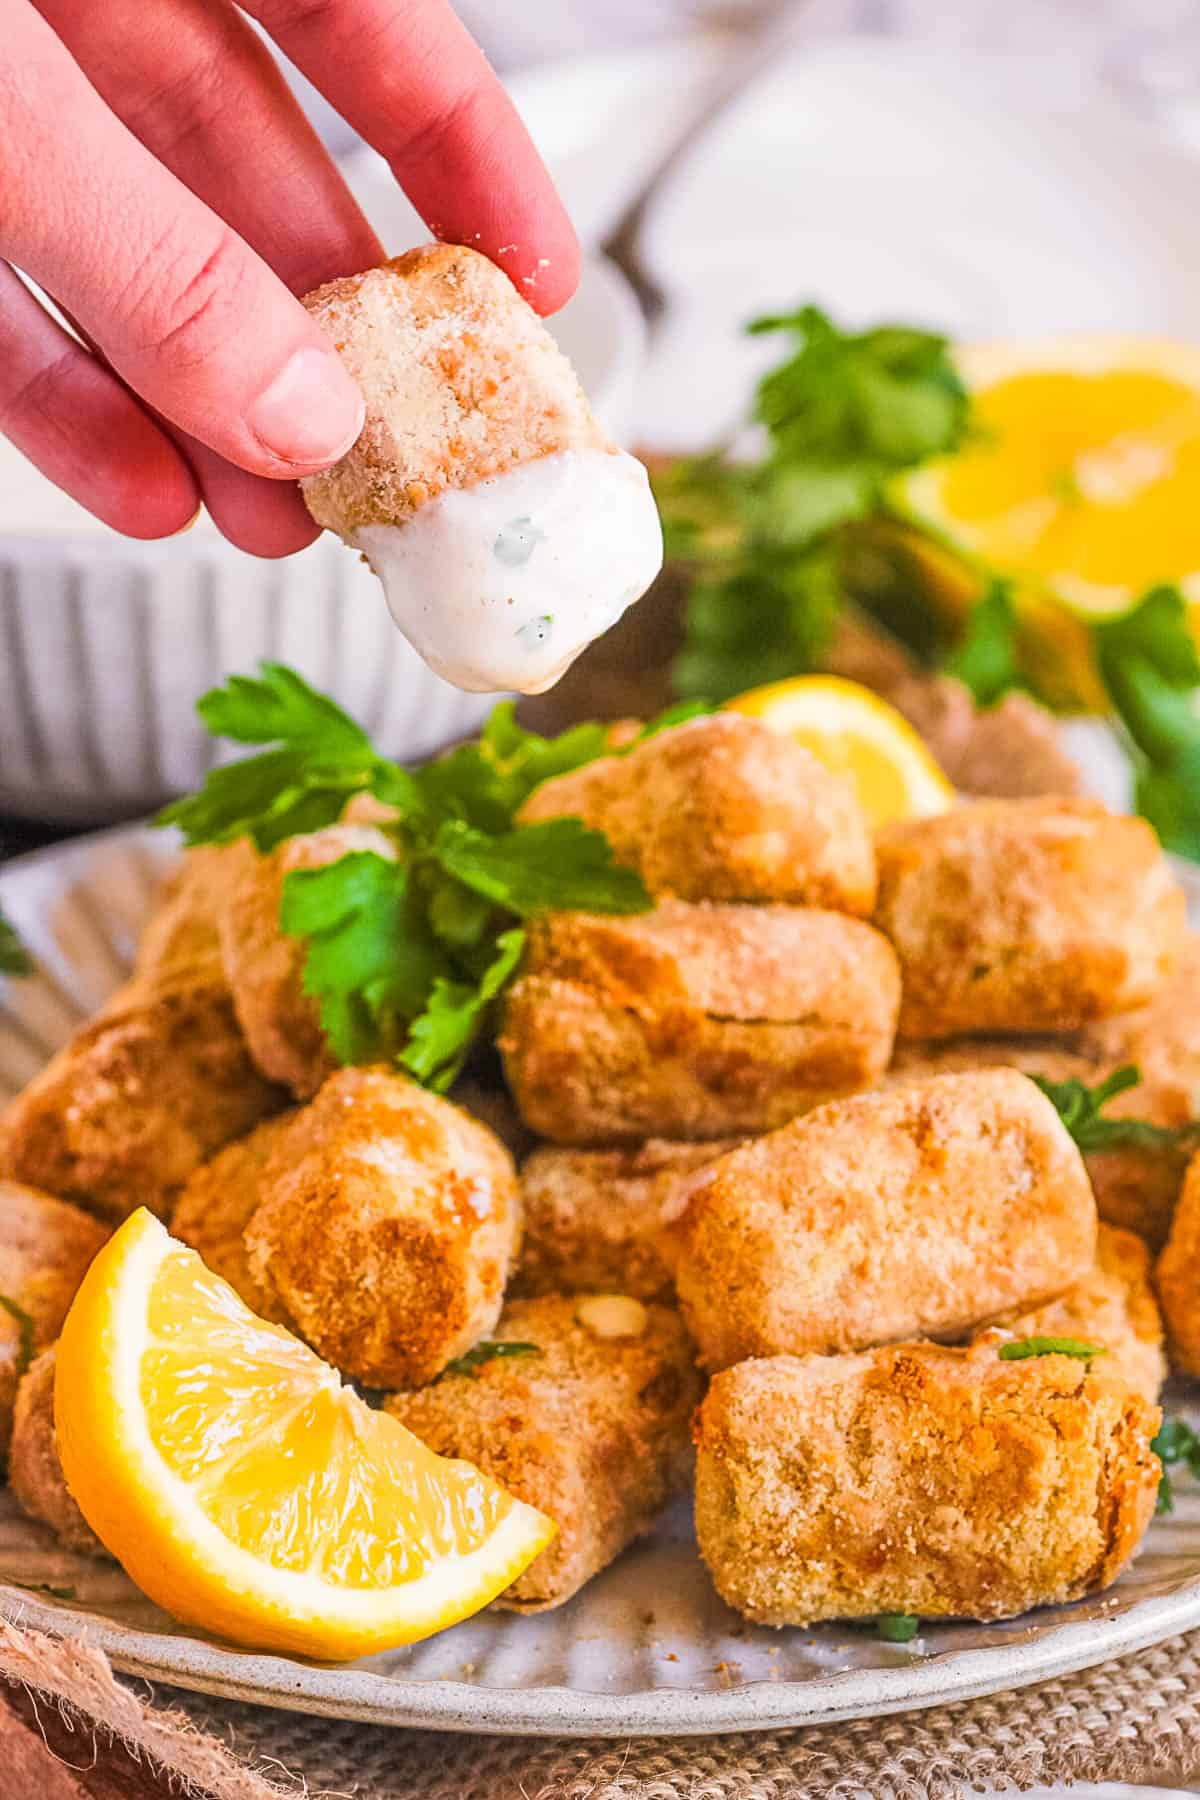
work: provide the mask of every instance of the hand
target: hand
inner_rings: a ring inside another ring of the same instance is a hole
[[[360,430],[363,402],[329,342],[293,296],[382,259],[383,252],[263,44],[230,0],[9,0],[0,75],[0,291],[0,427],[43,472],[109,525],[136,537],[160,537],[183,528],[202,500],[227,538],[260,556],[288,555],[317,536],[294,481],[337,460]],[[549,178],[502,88],[446,0],[242,0],[242,5],[382,155],[435,236],[476,246],[494,258],[541,313],[562,305],[578,280],[578,246]],[[80,345],[45,310],[8,264],[19,266],[54,299],[91,347]]]

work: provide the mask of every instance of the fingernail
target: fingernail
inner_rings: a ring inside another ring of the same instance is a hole
[[[335,462],[349,450],[361,431],[365,417],[362,396],[334,353],[308,347],[298,350],[252,406],[247,419],[250,429],[270,455],[300,467],[317,467]]]

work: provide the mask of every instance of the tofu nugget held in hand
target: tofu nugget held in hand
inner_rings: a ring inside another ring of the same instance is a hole
[[[749,1619],[776,1626],[897,1612],[932,1618],[1000,1619],[1043,1605],[1065,1603],[1109,1586],[1132,1557],[1155,1508],[1161,1467],[1150,1446],[1161,1416],[1141,1395],[1063,1354],[1003,1362],[989,1344],[966,1350],[913,1343],[846,1357],[777,1357],[739,1364],[716,1377],[697,1416],[696,1524],[701,1553],[723,1598]]]
[[[480,1346],[462,1372],[449,1371],[430,1388],[389,1396],[385,1408],[438,1454],[465,1459],[553,1519],[559,1534],[495,1604],[512,1610],[537,1611],[560,1605],[652,1525],[666,1503],[687,1479],[691,1461],[688,1425],[701,1388],[687,1338],[675,1311],[615,1294],[542,1297],[508,1305],[491,1343]],[[504,1343],[527,1347],[505,1355]]]
[[[777,901],[869,916],[875,897],[875,855],[866,819],[850,786],[792,738],[735,713],[717,713],[656,734],[623,755],[605,757],[541,784],[525,804],[519,818],[526,825],[559,816],[576,816],[608,838],[617,862],[637,869],[651,892],[691,900],[759,902]]]
[[[250,1275],[272,1296],[293,1328],[328,1362],[368,1386],[391,1388],[427,1382],[495,1325],[519,1235],[520,1192],[512,1159],[492,1132],[461,1110],[397,1073],[371,1067],[343,1069],[327,1080],[314,1100],[286,1121],[271,1147],[260,1180],[261,1197],[243,1232]]]
[[[366,422],[357,443],[331,470],[305,478],[301,486],[311,515],[361,552],[380,578],[396,624],[434,671],[467,690],[539,692],[552,685],[589,642],[610,627],[653,581],[662,564],[662,531],[644,467],[612,444],[594,417],[571,366],[537,315],[497,267],[472,248],[441,244],[412,250],[378,267],[328,283],[305,297],[304,304],[331,337],[366,402]]]
[[[637,1143],[650,1136],[701,1140],[770,1129],[830,1096],[869,1086],[884,1071],[891,1050],[900,986],[894,954],[885,939],[865,922],[832,912],[781,906],[722,905],[663,899],[654,911],[631,918],[560,912],[531,923],[524,967],[506,999],[500,1045],[510,1086],[527,1125],[556,1142],[579,1145]]]
[[[831,1103],[721,1158],[696,1182],[682,1226],[675,1273],[680,1304],[705,1366],[715,1370],[750,1357],[857,1350],[921,1335],[950,1338],[1014,1308],[1040,1305],[1086,1275],[1094,1263],[1097,1227],[1094,1200],[1079,1153],[1049,1100],[1023,1074],[999,1068],[975,1074],[946,1075]]]
[[[1095,800],[1050,799],[977,801],[944,815],[887,826],[877,837],[879,889],[874,921],[896,947],[904,977],[899,1036],[933,1039],[958,1033],[1064,1031],[1145,1003],[1171,971],[1185,940],[1185,902],[1151,827],[1141,819],[1111,814]]]

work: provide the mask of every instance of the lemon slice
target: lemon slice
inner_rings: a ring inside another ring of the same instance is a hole
[[[1152,338],[1082,337],[968,347],[955,352],[958,369],[972,396],[972,432],[963,448],[900,479],[894,496],[902,511],[970,560],[1049,592],[1074,614],[1089,619],[1123,611],[1154,583],[1177,582],[1190,600],[1200,601],[1200,349]]]
[[[895,820],[930,816],[947,811],[956,803],[955,791],[917,733],[897,710],[866,688],[837,676],[797,677],[756,688],[727,703],[729,708],[760,720],[771,728],[791,736],[830,768],[850,778],[869,821],[876,827]]]
[[[95,1258],[70,1310],[58,1349],[55,1419],[66,1482],[92,1528],[146,1594],[178,1618],[241,1644],[329,1659],[345,1659],[416,1640],[474,1613],[513,1581],[554,1536],[554,1523],[464,1463],[439,1458],[387,1414],[371,1410],[324,1362],[285,1330],[255,1317],[229,1287],[144,1210],[134,1213]]]

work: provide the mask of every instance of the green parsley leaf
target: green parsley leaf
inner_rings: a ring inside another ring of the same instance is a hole
[[[1096,664],[1116,714],[1127,734],[1134,764],[1136,800],[1139,810],[1155,827],[1166,848],[1200,861],[1200,697],[1200,657],[1189,626],[1187,603],[1178,588],[1164,585],[1150,590],[1134,609],[1116,618],[1095,623],[1092,634]]]
[[[792,313],[758,318],[747,328],[753,336],[786,331],[797,339],[794,353],[760,382],[753,411],[771,434],[776,453],[788,461],[851,465],[878,479],[955,447],[965,431],[969,404],[966,392],[949,359],[947,339],[903,326],[882,326],[860,334],[843,333],[821,310],[809,304]]]
[[[998,1353],[1000,1361],[1020,1361],[1055,1354],[1059,1354],[1080,1360],[1088,1360],[1107,1353],[1103,1346],[1091,1345],[1069,1337],[1035,1336],[1005,1343],[1000,1346]]]
[[[965,636],[943,663],[944,672],[962,681],[970,691],[977,705],[985,708],[995,705],[1006,693],[1025,687],[1018,653],[1016,616],[1009,584],[995,580],[986,594],[970,611]]]
[[[0,974],[23,976],[33,972],[33,964],[18,937],[15,929],[0,910]]]
[[[689,594],[685,643],[672,668],[673,685],[682,695],[704,694],[719,702],[749,688],[815,668],[832,641],[842,601],[837,555],[832,545],[820,542],[803,550],[782,552],[757,546],[723,573],[696,580]]]
[[[19,1381],[31,1364],[36,1354],[36,1331],[33,1319],[29,1313],[14,1300],[0,1292],[0,1309],[7,1313],[18,1328],[18,1347],[14,1367],[15,1379]]]
[[[566,817],[520,827],[516,815],[541,782],[633,745],[611,746],[609,726],[585,723],[549,740],[520,726],[509,703],[496,706],[479,739],[413,771],[380,756],[364,732],[335,704],[281,664],[263,663],[256,679],[236,677],[203,698],[198,709],[208,726],[243,743],[270,745],[257,756],[212,770],[200,792],[167,808],[159,823],[179,825],[189,843],[224,842],[247,833],[263,852],[287,838],[333,823],[356,793],[370,792],[393,810],[378,828],[395,845],[395,855],[356,850],[320,869],[291,871],[284,882],[280,919],[283,931],[306,940],[303,990],[318,1001],[321,1023],[334,1055],[345,1064],[395,1057],[419,1079],[441,1091],[454,1079],[503,987],[515,972],[523,941],[516,922],[548,910],[573,909],[629,914],[650,908],[650,897],[636,872],[617,866],[605,837]],[[704,709],[690,703],[646,724],[634,743]]]
[[[756,463],[732,463],[719,454],[677,465],[655,481],[669,555],[691,565],[693,581],[687,607],[685,645],[673,671],[677,691],[723,698],[741,689],[809,670],[818,664],[829,645],[846,592],[842,556],[849,528],[886,511],[886,488],[898,471],[954,449],[965,431],[968,402],[942,337],[889,325],[860,334],[844,333],[814,306],[756,321],[748,328],[755,334],[787,332],[795,339],[793,350],[757,387],[753,414],[767,430],[768,452]]]
[[[196,708],[211,731],[241,743],[278,745],[257,756],[210,770],[200,791],[170,804],[157,816],[157,825],[179,827],[187,844],[224,843],[248,834],[263,852],[291,836],[316,830],[339,819],[349,798],[364,791],[412,812],[420,809],[419,793],[409,773],[376,753],[365,733],[328,697],[313,690],[295,672],[278,663],[261,662],[259,679],[237,676],[201,698]]]
[[[917,1616],[904,1613],[883,1613],[876,1618],[876,1627],[879,1637],[886,1642],[902,1644],[913,1641],[920,1633],[920,1621]]]
[[[1185,1464],[1193,1476],[1200,1479],[1200,1435],[1180,1416],[1167,1416],[1150,1445],[1163,1466],[1156,1509],[1160,1515],[1172,1513],[1174,1506],[1173,1489],[1167,1470],[1181,1463]]]
[[[491,1361],[505,1358],[535,1356],[542,1354],[540,1348],[534,1344],[512,1340],[484,1340],[463,1355],[447,1364],[439,1379],[447,1375],[460,1375],[476,1379],[480,1368]]]
[[[561,816],[491,837],[456,820],[444,822],[433,841],[432,853],[441,868],[471,890],[525,919],[550,910],[585,910],[619,914],[646,912],[653,902],[637,872],[614,863],[611,847],[602,833],[587,828],[578,818]]]
[[[400,1064],[425,1085],[445,1093],[457,1078],[484,1019],[488,1007],[502,991],[519,963],[526,936],[520,929],[502,933],[497,940],[497,954],[476,985],[439,978],[435,979],[424,1010],[413,1019],[405,1046],[399,1056]]]
[[[354,851],[321,869],[291,871],[284,880],[280,919],[283,931],[309,940],[303,979],[304,991],[319,1000],[321,1022],[335,1056],[343,1063],[365,1062],[394,1055],[406,1039],[409,1021],[420,1014],[434,985],[445,978],[450,966],[424,919],[406,867],[373,851]]]
[[[1109,1101],[1141,1083],[1141,1074],[1137,1065],[1125,1065],[1112,1072],[1106,1079],[1091,1087],[1076,1077],[1058,1083],[1033,1075],[1034,1082],[1051,1101],[1077,1146],[1084,1154],[1120,1147],[1142,1148],[1152,1150],[1183,1150],[1192,1144],[1200,1130],[1200,1121],[1173,1128],[1161,1127],[1144,1120],[1130,1117],[1104,1118],[1101,1111]]]

